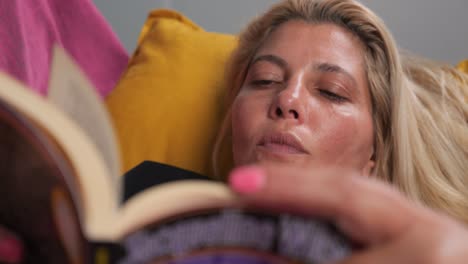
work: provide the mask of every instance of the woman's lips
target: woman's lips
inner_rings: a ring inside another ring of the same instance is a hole
[[[261,140],[258,145],[260,148],[269,152],[277,153],[282,154],[309,154],[305,149],[298,138],[294,135],[289,133],[272,133],[264,136]]]

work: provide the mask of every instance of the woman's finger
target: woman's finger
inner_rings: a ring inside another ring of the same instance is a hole
[[[19,240],[10,232],[0,226],[0,263],[20,263],[22,258],[23,252],[22,246]]]
[[[312,172],[307,172],[303,170],[289,167],[271,166],[261,167],[254,166],[235,169],[230,176],[230,187],[244,197],[247,205],[266,207],[273,210],[285,211],[302,214],[325,217],[336,222],[351,239],[366,244],[375,244],[389,240],[403,232],[423,214],[424,209],[408,202],[395,190],[374,180],[344,173],[343,171],[331,169],[318,169]]]

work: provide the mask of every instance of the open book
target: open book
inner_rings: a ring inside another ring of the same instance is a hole
[[[0,72],[0,224],[17,233],[24,243],[27,263],[253,263],[314,263],[339,259],[348,254],[350,250],[349,244],[332,226],[324,222],[288,215],[277,215],[240,208],[236,197],[223,183],[215,182],[195,173],[155,162],[145,162],[123,176],[120,170],[118,147],[109,117],[95,90],[69,56],[60,48],[55,48],[48,99],[41,97],[7,75]]]

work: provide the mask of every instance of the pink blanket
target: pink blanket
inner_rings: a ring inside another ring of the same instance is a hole
[[[102,96],[106,95],[112,90],[121,74],[125,68],[128,61],[128,55],[112,30],[94,5],[91,0],[0,0],[0,70],[5,71],[25,83],[40,94],[46,94],[48,85],[52,46],[57,43],[66,49],[82,68]]]

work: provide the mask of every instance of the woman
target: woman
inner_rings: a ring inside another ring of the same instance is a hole
[[[452,87],[455,78],[438,67],[422,67],[410,61],[402,63],[392,38],[379,18],[355,1],[290,0],[281,2],[264,15],[253,22],[241,36],[239,46],[233,56],[228,80],[231,85],[230,107],[214,157],[221,157],[223,141],[232,139],[234,162],[239,166],[258,164],[253,167],[242,167],[231,174],[230,183],[233,190],[245,196],[247,204],[311,215],[320,215],[334,220],[346,234],[363,245],[363,249],[348,259],[346,263],[415,263],[464,261],[468,232],[457,222],[421,206],[410,203],[394,190],[373,179],[382,179],[396,186],[411,198],[443,211],[466,222],[468,209],[463,175],[466,157],[466,107],[463,103],[464,97]],[[447,87],[440,85],[442,77],[446,79]],[[436,109],[446,109],[441,114]]]
[[[395,186],[410,199],[433,208],[468,224],[467,164],[468,118],[466,76],[448,68],[408,56],[402,59],[391,36],[381,20],[370,11],[354,1],[321,0],[290,0],[281,2],[250,24],[240,37],[239,46],[233,55],[228,80],[231,85],[229,109],[217,147],[215,158],[221,156],[223,141],[232,139],[233,157],[236,165],[261,164],[257,167],[237,170],[231,175],[230,182],[233,189],[250,198],[252,203],[282,210],[297,210],[301,213],[321,215],[335,219],[348,235],[364,244],[366,250],[350,258],[351,263],[426,263],[430,260],[451,263],[464,260],[468,238],[466,230],[452,220],[403,199],[400,194],[367,177],[380,179]]]
[[[449,69],[445,69],[421,60],[407,59],[403,63],[392,38],[382,21],[367,9],[354,1],[284,1],[253,22],[241,36],[238,48],[233,56],[228,81],[230,85],[230,107],[214,157],[219,157],[220,147],[223,140],[230,137],[226,132],[232,130],[233,151],[235,163],[241,165],[259,161],[259,157],[252,157],[249,148],[255,148],[261,135],[254,134],[280,130],[291,134],[303,144],[310,144],[313,149],[308,166],[313,168],[317,165],[346,167],[367,176],[371,175],[393,184],[413,199],[442,210],[464,221],[468,221],[468,180],[464,175],[468,169],[467,160],[467,90],[458,80],[466,80],[466,76]],[[277,119],[289,119],[282,124]]]

